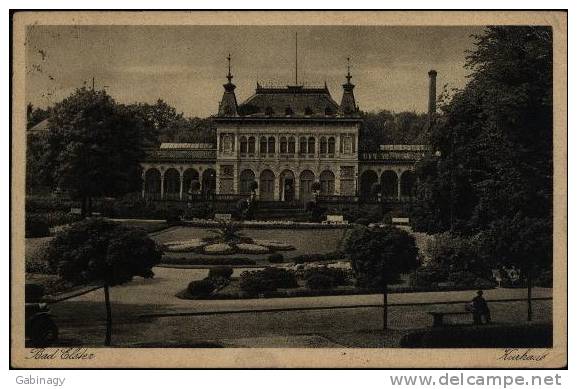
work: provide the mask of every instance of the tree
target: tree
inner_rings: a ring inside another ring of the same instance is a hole
[[[141,135],[142,122],[126,107],[118,104],[105,92],[80,88],[72,95],[55,105],[50,116],[47,153],[45,164],[45,174],[50,175],[56,186],[69,192],[72,197],[82,200],[82,214],[86,215],[91,209],[92,198],[100,196],[118,196],[141,188],[141,169],[139,163],[144,158],[143,139]]]
[[[112,332],[112,316],[109,289],[111,287],[129,282],[136,276],[147,278],[153,277],[152,267],[159,263],[162,255],[162,251],[155,241],[149,238],[145,231],[131,228],[109,221],[91,218],[82,221],[59,233],[51,243],[47,251],[47,260],[63,279],[77,284],[100,283],[104,287],[107,321],[105,345],[110,347]]]
[[[413,270],[418,266],[417,256],[418,250],[415,244],[415,239],[405,231],[389,226],[378,228],[371,228],[360,226],[352,230],[345,240],[345,251],[349,256],[358,286],[373,288],[382,288],[384,305],[383,310],[383,317],[384,329],[387,329],[388,319],[388,283],[398,280],[399,274]]]
[[[471,71],[467,85],[441,100],[441,115],[430,131],[430,139],[437,156],[424,159],[417,167],[419,185],[417,190],[418,202],[411,220],[415,230],[430,232],[450,231],[455,234],[471,237],[479,234],[489,246],[485,249],[494,259],[506,264],[514,264],[526,270],[527,279],[531,279],[535,263],[548,268],[552,263],[552,250],[535,250],[533,239],[546,248],[552,247],[553,144],[552,67],[552,32],[550,27],[495,26],[486,28],[483,34],[475,36],[475,49],[468,53],[466,65]],[[499,242],[489,239],[492,235],[499,236]]]
[[[427,133],[427,115],[413,112],[407,112],[395,113],[385,110],[377,112],[362,112],[363,122],[360,132],[359,146],[361,150],[370,151],[377,151],[379,145],[386,144],[421,144],[426,143]]]

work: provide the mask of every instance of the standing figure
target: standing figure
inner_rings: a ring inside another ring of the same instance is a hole
[[[479,290],[476,297],[472,300],[473,316],[474,324],[483,324],[483,317],[486,324],[491,322],[490,310],[486,301],[483,297],[483,291]]]

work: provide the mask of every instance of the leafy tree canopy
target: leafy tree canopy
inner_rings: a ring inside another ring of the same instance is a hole
[[[135,276],[149,278],[153,276],[152,267],[159,263],[162,253],[161,249],[157,245],[143,230],[130,228],[113,222],[100,219],[86,219],[59,233],[51,243],[47,252],[47,259],[52,267],[56,269],[63,279],[80,284],[91,282],[102,282],[109,286],[114,286],[128,282]]]
[[[345,241],[345,251],[351,259],[351,265],[359,285],[366,287],[380,287],[384,285],[384,280],[388,283],[397,280],[399,273],[406,272],[414,269],[418,266],[417,257],[418,251],[413,237],[406,232],[391,226],[380,228],[368,228],[359,226],[351,231]]]
[[[376,151],[379,145],[386,144],[423,144],[427,142],[427,115],[413,112],[407,112],[395,113],[385,110],[377,112],[362,112],[363,123],[360,133],[360,148],[367,151]]]
[[[50,175],[55,185],[66,190],[75,197],[83,199],[100,196],[123,194],[140,188],[140,162],[144,156],[143,141],[141,134],[142,122],[126,107],[118,104],[105,92],[83,88],[77,90],[74,94],[54,106],[50,117],[45,174]]]
[[[420,183],[418,191],[420,202],[412,217],[414,229],[430,232],[450,231],[467,236],[479,234],[502,237],[501,253],[492,253],[499,257],[520,260],[536,254],[528,235],[546,242],[543,247],[549,247],[552,236],[552,113],[552,33],[549,27],[521,27],[499,26],[488,27],[482,35],[476,36],[475,48],[467,55],[467,66],[471,72],[468,84],[461,90],[453,91],[452,96],[445,96],[440,105],[442,113],[431,130],[430,141],[438,156],[423,160],[417,168]],[[550,252],[546,256],[550,261]]]

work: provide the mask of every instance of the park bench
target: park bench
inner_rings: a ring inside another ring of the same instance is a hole
[[[472,315],[472,312],[464,310],[460,311],[439,311],[429,312],[427,313],[433,317],[433,327],[442,327],[444,324],[444,317],[447,316],[453,316]]]
[[[321,223],[323,224],[348,224],[348,223],[344,218],[342,215],[327,215],[326,218],[327,219]]]
[[[230,214],[225,214],[215,213],[214,218],[215,221],[225,222],[229,222],[232,221],[232,215]]]

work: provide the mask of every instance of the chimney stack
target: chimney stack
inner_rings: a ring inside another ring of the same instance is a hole
[[[436,79],[437,73],[435,70],[431,70],[428,72],[429,78],[429,95],[428,108],[429,122],[432,122],[434,115],[436,111]]]

